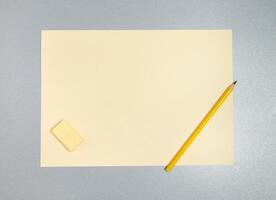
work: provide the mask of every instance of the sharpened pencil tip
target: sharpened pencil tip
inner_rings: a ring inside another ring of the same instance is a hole
[[[235,85],[237,82],[238,81],[234,81],[233,84]]]

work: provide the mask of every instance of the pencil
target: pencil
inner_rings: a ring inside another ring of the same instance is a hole
[[[202,120],[194,130],[187,140],[185,142],[171,160],[165,168],[165,171],[168,172],[172,170],[176,164],[177,162],[189,147],[199,134],[201,131],[212,117],[223,103],[231,93],[232,92],[237,81],[235,81],[225,89],[221,96],[218,99],[209,111],[204,117]]]

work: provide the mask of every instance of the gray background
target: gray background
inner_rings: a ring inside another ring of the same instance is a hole
[[[180,199],[276,199],[276,47],[276,2],[272,0],[225,1],[213,0],[200,1],[180,0],[161,1],[155,0],[87,0],[83,1],[71,0],[24,0],[19,1],[11,0],[0,0],[0,200],[17,199],[21,200],[40,199],[44,200],[99,199]],[[162,167],[117,167],[95,168],[40,168],[40,33],[41,29],[233,29],[233,56],[234,78],[239,81],[234,95],[235,105],[235,122],[236,164],[231,167],[176,167],[173,172],[168,174],[164,172]]]

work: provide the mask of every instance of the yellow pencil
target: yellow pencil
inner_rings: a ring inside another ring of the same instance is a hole
[[[201,131],[212,117],[219,108],[231,93],[232,92],[237,81],[236,81],[227,87],[223,93],[216,102],[205,116],[192,133],[189,137],[181,147],[165,168],[166,173],[167,172],[171,171],[177,162],[199,134]]]

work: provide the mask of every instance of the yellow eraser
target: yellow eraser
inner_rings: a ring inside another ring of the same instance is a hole
[[[65,148],[69,151],[71,151],[75,149],[83,140],[81,136],[69,125],[69,123],[64,120],[61,120],[59,123],[54,126],[51,130],[52,133]]]

